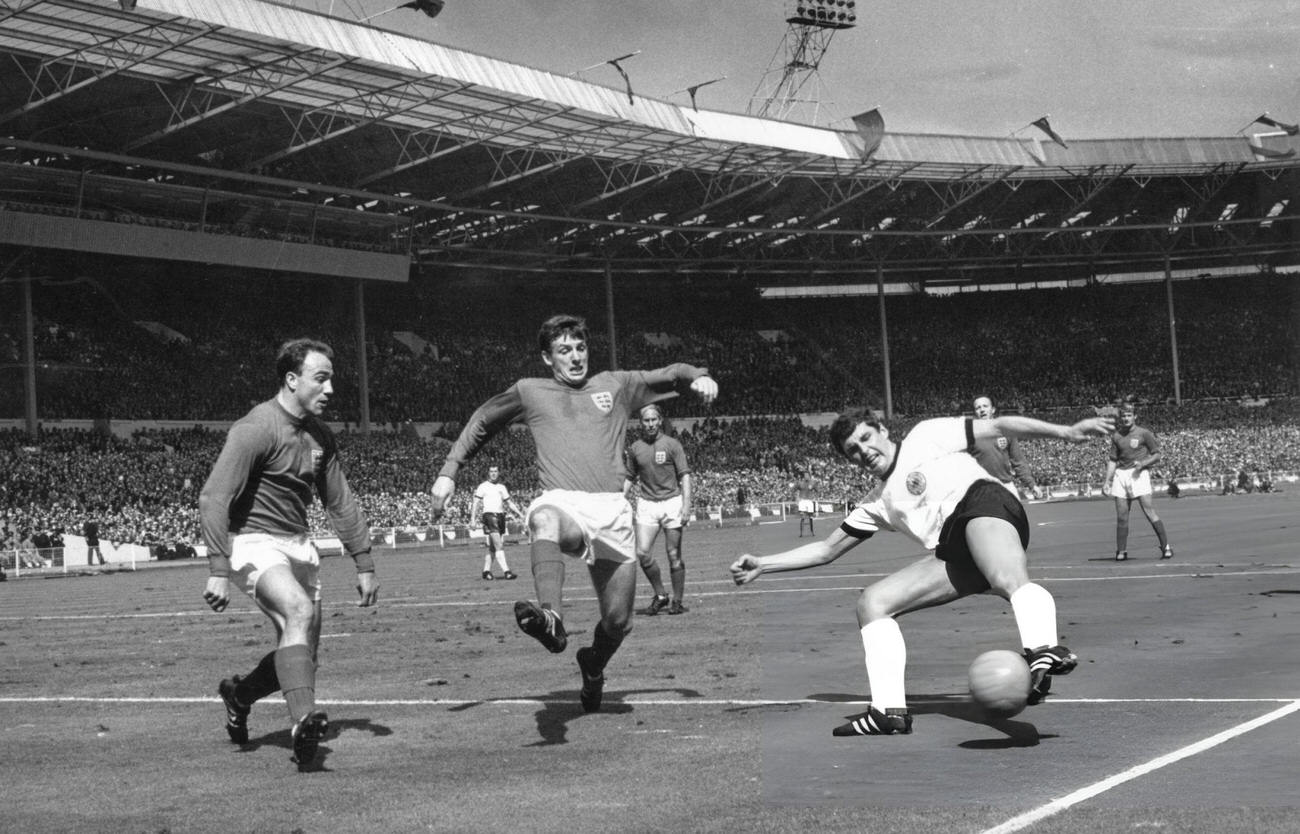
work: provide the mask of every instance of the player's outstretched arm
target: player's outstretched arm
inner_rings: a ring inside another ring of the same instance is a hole
[[[1114,422],[1107,418],[1097,417],[1085,419],[1071,425],[1061,425],[1018,415],[1002,415],[990,420],[976,420],[974,426],[975,437],[987,437],[1001,435],[1018,438],[1037,439],[1059,439],[1074,443],[1081,443],[1091,438],[1106,436],[1114,430]]]
[[[838,528],[824,540],[807,544],[781,553],[765,556],[743,555],[729,566],[733,580],[738,586],[756,580],[762,573],[800,570],[832,562],[864,540],[846,534]]]

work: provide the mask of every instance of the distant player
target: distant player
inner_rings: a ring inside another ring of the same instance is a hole
[[[1103,493],[1114,497],[1116,513],[1116,543],[1115,562],[1128,560],[1127,545],[1131,504],[1135,498],[1157,535],[1161,559],[1170,559],[1174,555],[1163,524],[1154,508],[1149,470],[1161,457],[1156,437],[1151,431],[1136,424],[1136,409],[1132,403],[1123,403],[1118,410],[1116,431],[1111,435],[1110,451],[1106,473],[1103,479]]]
[[[815,514],[815,496],[812,484],[807,481],[799,481],[796,487],[796,505],[800,518],[799,537],[802,538],[805,525],[808,529],[809,536],[815,536],[814,524]]]
[[[1045,588],[1029,580],[1027,570],[1028,522],[1021,501],[990,476],[969,453],[978,439],[1007,435],[1030,438],[1056,438],[1076,443],[1105,435],[1114,426],[1098,417],[1065,426],[1014,415],[992,419],[944,418],[921,421],[902,440],[895,439],[875,408],[858,408],[841,413],[830,429],[832,449],[874,475],[882,483],[874,499],[858,505],[826,539],[770,556],[741,555],[730,567],[736,585],[752,582],[765,572],[798,570],[829,563],[880,531],[902,531],[932,552],[866,588],[856,605],[872,702],[867,710],[833,731],[835,736],[909,734],[913,723],[905,695],[906,646],[896,618],[907,613],[952,602],[958,598],[990,591],[1010,601],[1032,679],[1031,703],[1040,702],[1050,690],[1052,676],[1067,674],[1077,666],[1077,656],[1059,644],[1055,600]]]
[[[1042,499],[1042,491],[1035,483],[1030,466],[1015,437],[997,437],[977,439],[973,453],[977,461],[992,475],[1011,491],[1017,494],[1017,486],[1026,494],[1036,499]],[[973,401],[974,416],[978,419],[986,420],[994,418],[997,412],[989,396],[978,396]]]
[[[532,538],[531,561],[538,602],[516,601],[515,616],[519,628],[554,653],[562,652],[568,644],[561,609],[566,555],[585,560],[598,599],[601,615],[590,647],[579,649],[575,656],[582,675],[581,704],[588,713],[600,709],[606,665],[631,630],[637,570],[631,506],[624,492],[623,452],[628,424],[642,406],[678,391],[691,391],[710,404],[717,395],[717,385],[704,369],[681,363],[646,371],[605,371],[589,377],[587,327],[582,318],[557,314],[543,323],[537,340],[542,360],[551,372],[551,378],[524,378],[476,409],[450,451],[431,491],[435,520],[454,491],[456,473],[490,438],[516,421],[527,425],[535,441],[538,472],[544,492],[528,506],[527,521]]]
[[[319,555],[309,535],[307,509],[318,494],[347,553],[355,562],[361,606],[375,605],[378,595],[368,527],[340,466],[335,438],[320,417],[332,392],[332,350],[322,342],[300,338],[282,344],[275,363],[280,386],[277,396],[256,406],[233,425],[198,499],[202,533],[207,548],[210,571],[203,598],[215,612],[223,612],[229,601],[231,583],[248,595],[276,626],[277,649],[263,657],[253,672],[221,681],[218,690],[227,712],[226,730],[234,743],[247,744],[250,706],[280,689],[289,708],[293,755],[301,770],[309,768],[328,729],[327,715],[316,708],[315,689],[321,614]]]
[[[502,570],[503,579],[514,580],[518,576],[509,569],[504,549],[504,536],[506,532],[506,510],[522,518],[522,512],[511,497],[508,488],[500,482],[500,471],[498,466],[490,466],[486,480],[479,484],[474,493],[470,518],[480,518],[485,536],[486,551],[483,565],[482,578],[489,581],[493,580],[492,563],[494,558]]]
[[[661,432],[662,416],[658,405],[650,404],[640,410],[642,436],[626,449],[627,478],[624,489],[630,496],[633,485],[639,483],[640,491],[635,513],[636,525],[636,554],[643,571],[652,586],[653,596],[649,605],[637,613],[654,616],[666,607],[669,615],[679,615],[689,610],[683,603],[685,575],[686,570],[682,553],[683,530],[689,522],[691,509],[691,476],[684,449],[678,440]],[[653,553],[653,546],[662,528],[672,587],[671,599],[665,592],[660,569]]]

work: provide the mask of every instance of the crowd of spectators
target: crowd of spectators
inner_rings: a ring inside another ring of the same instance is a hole
[[[353,288],[342,282],[204,274],[188,277],[148,272],[138,275],[108,274],[33,285],[39,420],[59,419],[231,421],[274,392],[270,358],[279,340],[305,334],[328,340],[340,355],[328,420],[345,427],[340,438],[350,479],[374,527],[427,524],[431,480],[470,409],[523,375],[545,375],[533,339],[540,311],[567,310],[588,315],[593,325],[591,355],[597,370],[611,361],[602,285],[583,279],[543,279],[504,286],[499,281],[462,278],[367,287],[366,344],[371,423],[382,430],[360,434]],[[1267,275],[1177,282],[1180,406],[1171,405],[1173,378],[1165,290],[1160,284],[887,298],[891,382],[897,432],[923,417],[965,413],[974,394],[992,395],[1002,409],[1065,422],[1123,396],[1141,402],[1141,422],[1157,432],[1165,451],[1158,476],[1239,478],[1239,474],[1300,471],[1300,410],[1295,372],[1300,339],[1289,277]],[[868,298],[766,302],[740,282],[618,285],[619,365],[652,368],[678,359],[709,367],[722,383],[723,395],[714,409],[682,415],[680,435],[693,468],[697,507],[734,504],[739,491],[751,505],[788,501],[797,482],[809,482],[825,501],[853,501],[871,488],[868,478],[830,455],[824,431],[806,426],[797,415],[837,410],[884,386],[878,301]],[[78,532],[87,518],[99,519],[103,538],[175,552],[178,543],[197,541],[196,496],[222,443],[224,432],[195,428],[141,431],[126,440],[105,431],[0,431],[0,550],[18,550],[41,536]],[[1097,447],[1025,443],[1038,483],[1073,491],[1097,488],[1105,464]],[[1,286],[0,333],[0,417],[23,417],[21,304],[11,283]],[[476,484],[492,462],[523,504],[537,489],[528,432],[506,432],[461,477]],[[450,523],[467,522],[468,494],[462,489],[447,516]],[[413,424],[443,424],[438,437],[420,439]]]
[[[286,278],[138,276],[109,275],[33,287],[40,418],[69,419],[111,415],[117,419],[232,420],[269,394],[268,357],[282,339],[307,333],[332,343],[342,356],[329,419],[356,424],[362,414],[357,383],[355,296],[347,282]],[[1047,290],[896,296],[887,299],[890,381],[896,412],[912,415],[950,413],[963,407],[973,389],[988,392],[1005,408],[1028,410],[1104,402],[1122,396],[1158,403],[1174,398],[1173,364],[1165,287],[1158,283]],[[763,301],[751,285],[704,286],[665,280],[664,285],[618,285],[615,292],[620,367],[654,367],[676,358],[713,368],[728,384],[713,413],[743,416],[832,411],[885,384],[879,316],[875,297]],[[611,364],[603,289],[584,280],[499,282],[463,280],[366,287],[366,346],[370,416],[375,423],[464,421],[472,407],[522,376],[544,374],[533,339],[542,311],[565,310],[587,315],[593,326],[592,357],[597,370]],[[1288,276],[1261,275],[1176,282],[1179,394],[1185,399],[1297,396],[1300,307]],[[0,288],[0,370],[0,417],[22,417],[22,302],[12,282]],[[423,348],[400,336],[410,332]]]

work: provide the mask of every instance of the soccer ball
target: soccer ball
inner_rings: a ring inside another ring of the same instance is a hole
[[[969,669],[969,689],[973,700],[990,718],[1009,718],[1018,714],[1026,707],[1031,683],[1029,668],[1024,658],[1018,653],[1005,649],[984,652],[973,661]]]

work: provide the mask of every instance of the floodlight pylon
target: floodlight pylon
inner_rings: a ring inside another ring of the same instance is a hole
[[[781,44],[751,98],[747,111],[750,115],[816,124],[820,116],[824,94],[824,86],[819,73],[820,64],[836,31],[856,26],[855,0],[786,0],[785,17],[787,28]]]

